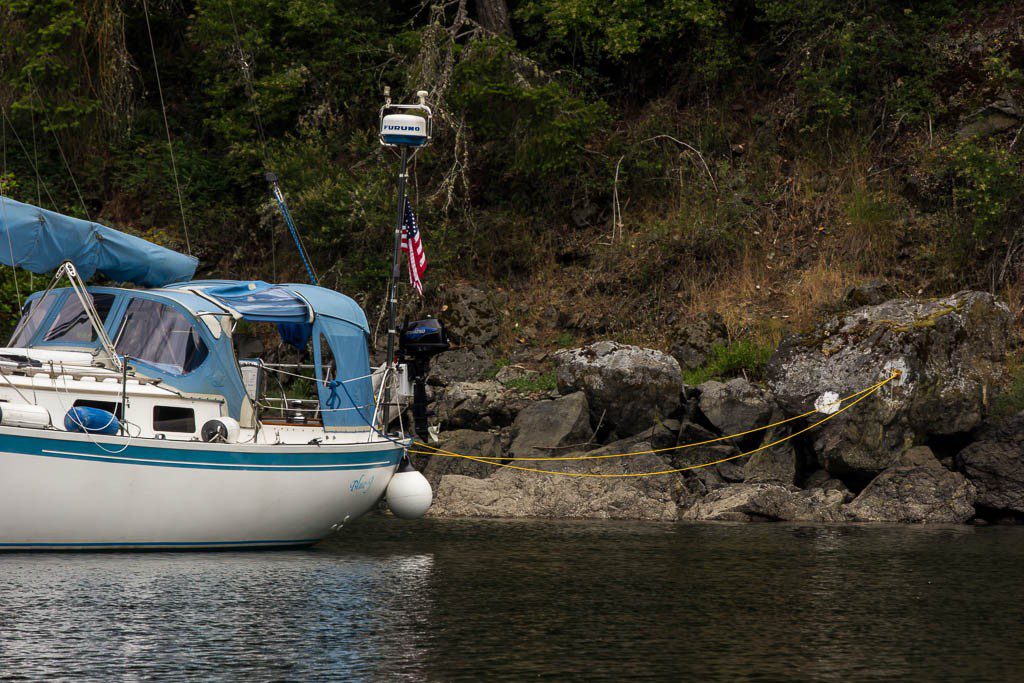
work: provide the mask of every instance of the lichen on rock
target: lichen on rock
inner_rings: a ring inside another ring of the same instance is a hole
[[[810,332],[786,338],[768,366],[769,386],[788,415],[805,411],[823,391],[835,391],[844,397],[864,389],[900,370],[901,376],[869,399],[814,430],[810,437],[822,466],[833,473],[878,473],[894,463],[899,454],[928,436],[956,434],[975,429],[983,420],[989,388],[999,381],[1007,346],[1011,316],[1007,306],[988,293],[968,291],[940,299],[899,299],[857,309],[827,321]]]

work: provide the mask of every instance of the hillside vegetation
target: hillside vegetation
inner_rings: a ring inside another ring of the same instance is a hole
[[[849,285],[882,278],[906,293],[941,294],[971,286],[1001,293],[1017,308],[1024,299],[1024,242],[1021,164],[1024,159],[1024,3],[794,0],[452,0],[440,3],[303,0],[0,0],[0,103],[4,111],[2,188],[8,196],[105,222],[201,257],[201,276],[301,280],[301,264],[266,190],[265,170],[277,172],[324,283],[357,297],[375,318],[388,270],[395,162],[376,142],[376,119],[385,84],[402,100],[425,88],[438,114],[436,143],[417,157],[410,187],[431,262],[424,311],[440,310],[444,287],[464,280],[501,295],[508,308],[501,345],[555,346],[603,336],[665,346],[682,323],[703,310],[721,313],[734,339],[765,345],[836,305]],[[0,275],[7,310],[34,283]],[[182,201],[179,206],[161,105],[161,87]]]

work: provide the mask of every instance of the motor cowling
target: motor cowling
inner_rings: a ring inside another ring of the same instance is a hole
[[[433,357],[450,349],[450,345],[445,327],[441,321],[434,317],[405,323],[399,341],[399,351],[403,362],[408,365],[410,378],[413,384],[413,396],[412,409],[416,433],[425,441],[428,437],[426,379],[429,369],[430,362]]]

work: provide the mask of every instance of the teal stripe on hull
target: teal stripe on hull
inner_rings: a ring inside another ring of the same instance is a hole
[[[286,446],[280,446],[281,452],[253,452],[220,450],[182,449],[162,445],[130,445],[122,450],[122,445],[106,443],[101,446],[90,440],[69,440],[9,434],[0,434],[0,454],[8,454],[150,466],[183,468],[250,471],[315,471],[352,470],[394,467],[399,461],[403,451],[401,447],[372,451],[336,451],[328,447],[313,452],[288,452]]]
[[[94,549],[98,550],[111,549],[131,549],[150,548],[154,549],[195,548],[222,548],[307,546],[316,543],[323,539],[300,539],[298,540],[261,540],[227,541],[177,542],[65,542],[57,543],[13,542],[0,542],[0,550],[25,550],[42,549],[53,550]]]

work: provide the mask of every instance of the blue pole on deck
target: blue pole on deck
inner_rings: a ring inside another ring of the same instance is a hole
[[[300,239],[298,232],[289,211],[282,192],[279,187],[277,175],[272,172],[266,174],[266,178],[271,187],[272,194],[284,218],[286,224],[292,236],[308,275],[311,283],[315,286],[319,284],[317,278]]]

